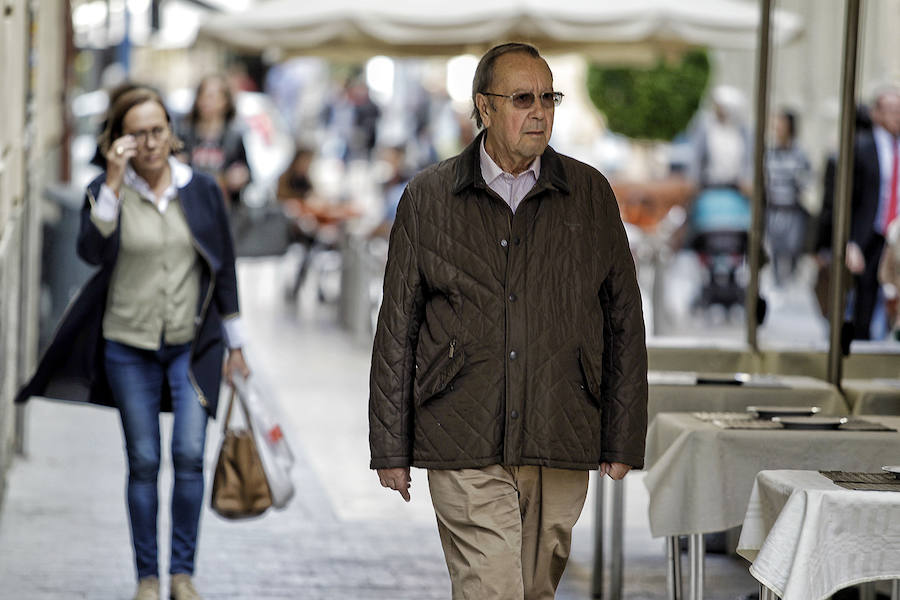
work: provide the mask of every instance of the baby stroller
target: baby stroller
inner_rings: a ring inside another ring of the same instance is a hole
[[[742,306],[744,301],[746,277],[746,255],[750,222],[750,209],[748,200],[734,187],[711,187],[703,190],[694,201],[691,217],[691,227],[694,234],[691,247],[696,251],[703,270],[703,282],[697,302],[698,307],[705,309],[713,305],[721,305],[727,310],[734,306]]]

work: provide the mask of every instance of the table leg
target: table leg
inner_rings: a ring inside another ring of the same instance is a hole
[[[603,479],[598,472],[594,472],[595,503],[594,522],[594,551],[593,566],[591,584],[591,590],[592,598],[598,599],[603,597],[603,588],[604,550],[603,539],[604,535],[604,519],[605,515],[604,506],[604,486]]]
[[[893,579],[891,585],[891,600],[900,600],[900,579]]]
[[[705,550],[703,536],[702,534],[692,534],[688,536],[688,542],[690,569],[690,573],[689,596],[690,600],[703,600],[704,576],[704,562]]]
[[[760,582],[759,587],[759,600],[777,600],[778,598],[776,594],[771,590],[762,584]]]
[[[610,479],[609,484],[611,488],[610,502],[611,522],[610,548],[611,558],[610,571],[609,600],[621,600],[623,589],[624,545],[624,504],[625,484],[624,480],[615,481]]]
[[[683,600],[683,592],[680,548],[678,536],[668,536],[666,539],[666,550],[668,567],[667,572],[667,600]]]

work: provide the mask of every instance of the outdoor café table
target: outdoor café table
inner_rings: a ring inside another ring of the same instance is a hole
[[[735,373],[699,374],[693,371],[650,371],[648,375],[649,391],[648,415],[650,422],[659,412],[744,411],[748,405],[775,406],[818,406],[824,414],[846,414],[848,409],[843,397],[836,387],[822,380],[803,376],[750,375],[738,386],[732,378]],[[623,554],[623,529],[617,525],[624,517],[624,487],[622,482],[598,481],[595,511],[597,523],[612,522],[609,547],[611,559],[610,578],[610,594],[613,599],[621,597]],[[603,586],[602,577],[603,570],[602,527],[598,524],[595,528],[595,561],[592,588],[595,594],[600,594]],[[604,511],[604,498],[607,494],[610,499],[608,505],[609,519]]]
[[[752,562],[750,572],[765,588],[787,600],[815,600],[827,598],[837,590],[859,583],[894,578],[892,600],[898,600],[900,571],[900,482],[897,491],[866,491],[845,489],[817,471],[801,470],[771,470],[758,473],[750,496],[737,553]],[[761,598],[767,592],[761,588]]]
[[[691,598],[699,600],[703,593],[703,534],[728,529],[742,524],[756,473],[768,469],[813,469],[855,471],[874,471],[885,465],[897,464],[900,453],[900,434],[896,431],[877,431],[766,429],[727,429],[688,413],[659,413],[650,425],[647,436],[645,484],[649,492],[649,515],[651,534],[669,538],[671,594],[678,595],[676,559],[677,536],[689,535]],[[900,417],[871,416],[866,419],[894,429],[900,428]]]
[[[692,371],[699,368],[709,372],[758,372],[758,360],[746,343],[727,340],[711,341],[705,338],[693,337],[671,337],[667,336],[648,339],[647,345],[649,369],[664,371]]]
[[[852,415],[900,415],[900,379],[877,378],[869,379],[844,379],[841,383]]]
[[[759,372],[783,374],[800,374],[827,379],[828,348],[826,344],[818,343],[803,345],[782,343],[778,344],[771,343],[760,349],[759,358]],[[851,344],[849,356],[844,357],[842,371],[845,378],[864,379],[882,377],[897,377],[900,372],[900,343],[893,341],[854,340]]]
[[[748,375],[742,384],[724,383],[725,377],[735,374],[721,374],[723,382],[717,382],[717,376],[705,375],[687,371],[650,371],[648,375],[649,391],[648,416],[650,422],[659,412],[732,411],[742,412],[749,405],[773,406],[818,406],[824,414],[839,415],[847,414],[848,408],[844,398],[836,387],[825,381],[806,376]]]

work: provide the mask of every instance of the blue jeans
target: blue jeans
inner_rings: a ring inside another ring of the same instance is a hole
[[[105,363],[108,381],[121,416],[129,469],[127,488],[127,500],[138,578],[158,575],[157,535],[158,495],[157,481],[160,464],[160,439],[159,416],[164,383],[168,383],[172,399],[174,418],[172,441],[172,454],[174,466],[174,482],[171,505],[172,527],[170,573],[193,573],[196,544],[204,490],[203,464],[207,414],[189,380],[190,344],[164,345],[158,350],[145,350],[107,340],[105,350]]]

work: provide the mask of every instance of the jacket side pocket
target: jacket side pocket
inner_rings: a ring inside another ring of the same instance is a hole
[[[589,394],[594,402],[599,406],[600,404],[600,393],[602,376],[598,375],[590,362],[581,348],[579,347],[577,351],[577,357],[583,381],[583,386]]]
[[[446,349],[434,363],[422,374],[418,368],[414,388],[414,394],[416,403],[419,407],[432,398],[445,391],[448,386],[461,369],[465,361],[465,354],[455,337],[449,343]]]

